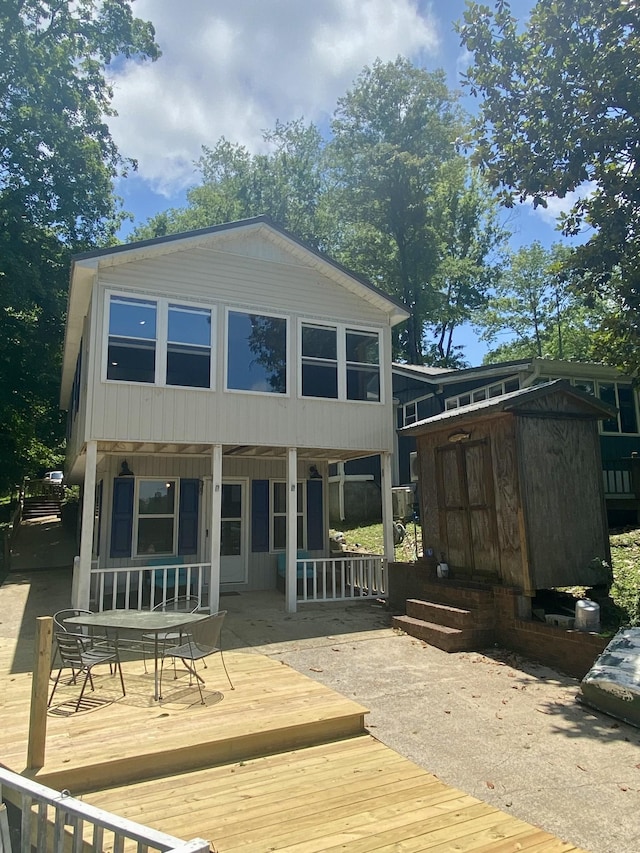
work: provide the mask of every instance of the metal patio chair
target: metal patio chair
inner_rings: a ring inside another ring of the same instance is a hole
[[[195,613],[200,607],[200,602],[198,598],[193,596],[180,596],[161,603],[152,608],[152,611],[174,612]],[[162,644],[163,651],[168,643],[182,643],[184,638],[186,642],[188,632],[183,630],[175,630],[158,633],[157,638],[158,644]],[[142,647],[145,672],[147,672],[146,653],[146,643],[151,642],[156,643],[156,634],[143,634],[143,643]]]
[[[83,644],[87,649],[96,646],[109,646],[109,640],[107,636],[102,634],[96,634],[95,631],[78,625],[68,625],[66,620],[71,617],[90,614],[89,610],[69,608],[53,613],[54,633],[62,632],[71,633],[81,637]],[[56,644],[52,658],[51,672],[55,667],[55,662],[58,656],[58,648]]]
[[[192,625],[186,642],[163,650],[162,656],[160,678],[160,698],[162,698],[162,679],[164,662],[165,658],[180,659],[185,667],[190,673],[190,685],[194,676],[200,693],[201,703],[205,704],[201,686],[205,680],[195,671],[195,662],[219,652],[226,676],[232,690],[235,689],[231,681],[224,659],[221,643],[222,628],[227,611],[219,611]]]
[[[84,672],[85,676],[76,705],[76,712],[80,707],[81,702],[88,680],[93,692],[94,686],[91,671],[94,666],[105,663],[114,664],[119,672],[123,696],[126,695],[125,686],[117,646],[110,648],[106,646],[87,647],[85,636],[66,632],[60,632],[55,635],[61,663],[48,703],[49,708],[59,683],[63,669],[70,668],[72,672],[72,683],[75,684],[78,675]]]

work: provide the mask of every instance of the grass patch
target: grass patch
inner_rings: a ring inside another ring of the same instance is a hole
[[[640,528],[611,534],[610,539],[612,562],[613,583],[610,592],[610,601],[600,601],[602,626],[607,632],[615,633],[620,626],[640,626]],[[364,550],[371,553],[383,554],[383,532],[381,523],[367,525],[351,526],[344,526],[339,529],[344,533],[348,550]],[[405,540],[395,548],[396,561],[409,562],[416,560],[416,541],[418,555],[422,552],[420,527],[416,526],[415,538],[413,524],[407,524]],[[585,587],[571,589],[572,594],[578,597],[584,596],[587,591]]]
[[[361,550],[375,554],[383,554],[384,549],[383,531],[382,522],[368,525],[343,526],[338,529],[345,534],[347,550]],[[415,536],[413,523],[408,523],[406,527],[406,535],[403,542],[395,547],[395,560],[402,562],[411,562],[416,560],[416,545],[418,554],[422,554],[422,533],[418,524],[415,528]],[[332,528],[331,533],[336,532]]]
[[[640,529],[631,530],[611,535],[610,539],[612,560],[613,582],[611,589],[611,598],[624,614],[625,624],[632,626],[640,626]]]

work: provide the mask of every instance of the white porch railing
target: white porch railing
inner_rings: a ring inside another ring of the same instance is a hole
[[[619,467],[602,470],[605,497],[626,497],[631,498],[635,497],[632,481],[631,471],[622,467]]]
[[[348,556],[314,559],[307,558],[297,560],[297,598],[298,602],[317,601],[334,601],[354,599],[376,599],[386,596],[386,559],[379,555],[366,555],[358,556]]]
[[[50,851],[61,853],[65,850],[101,852],[107,850],[122,853],[126,849],[134,849],[141,853],[148,851],[160,851],[164,853],[208,853],[210,844],[203,839],[197,838],[187,842],[87,804],[70,796],[67,791],[60,793],[20,775],[0,767],[0,800],[14,804],[20,811],[19,847],[13,846],[13,853],[26,853]]]
[[[210,563],[169,564],[164,565],[112,568],[91,567],[91,597],[98,611],[121,608],[142,609],[150,609],[170,599],[187,594],[196,598],[202,603],[204,590],[208,586]]]

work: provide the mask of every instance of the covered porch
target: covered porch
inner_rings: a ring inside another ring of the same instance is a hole
[[[329,542],[328,465],[373,453],[353,449],[199,444],[180,445],[163,442],[87,442],[78,459],[70,480],[82,483],[82,501],[79,522],[79,553],[74,565],[72,604],[80,609],[151,608],[180,595],[196,596],[204,609],[219,610],[221,592],[280,590],[284,611],[293,612],[303,603],[383,598],[386,593],[385,564],[394,558],[390,452],[380,453],[382,477],[381,506],[384,531],[384,554],[332,553]]]

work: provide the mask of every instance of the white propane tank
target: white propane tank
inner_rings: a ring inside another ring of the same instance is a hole
[[[586,599],[577,601],[575,609],[575,621],[574,625],[575,629],[586,632],[599,632],[600,628],[600,606],[595,602]]]

